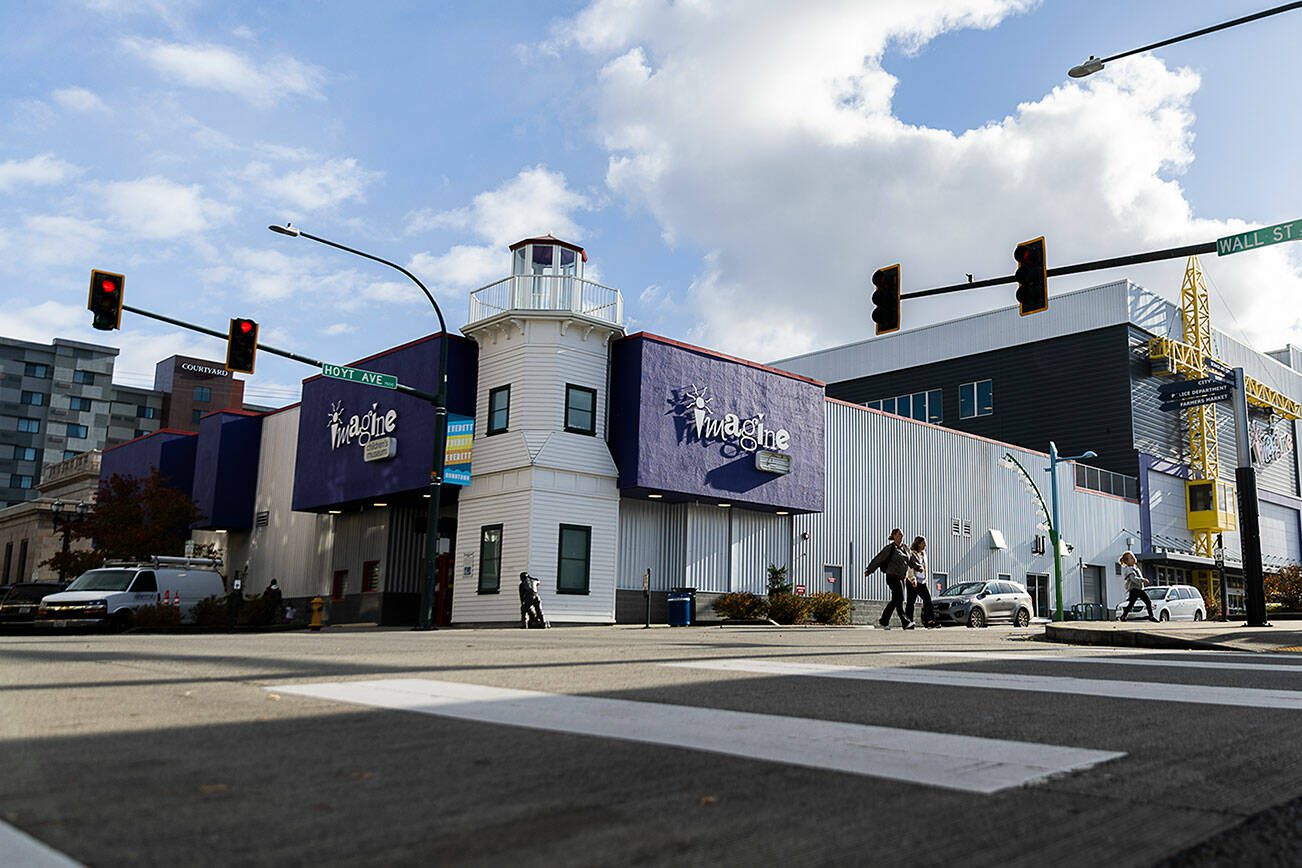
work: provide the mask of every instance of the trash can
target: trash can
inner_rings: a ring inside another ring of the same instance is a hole
[[[693,597],[681,591],[684,589],[672,589],[669,593],[667,599],[667,624],[672,627],[690,626],[691,622]]]

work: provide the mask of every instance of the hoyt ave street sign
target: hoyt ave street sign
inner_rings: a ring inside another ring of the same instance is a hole
[[[396,389],[398,384],[396,376],[331,364],[323,363],[321,368],[323,376],[388,389]]]

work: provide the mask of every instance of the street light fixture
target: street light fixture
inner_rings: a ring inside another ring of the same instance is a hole
[[[1050,527],[1050,537],[1054,555],[1056,608],[1055,621],[1064,621],[1062,598],[1063,584],[1061,557],[1061,538],[1059,516],[1059,501],[1056,474],[1057,463],[1068,462],[1098,457],[1094,451],[1087,451],[1079,455],[1066,457],[1059,455],[1056,444],[1051,440],[1049,453],[1050,467],[1046,469],[1050,475],[1052,513]]]
[[[1286,4],[1216,25],[1205,28],[1105,58],[1098,58],[1092,55],[1088,60],[1070,69],[1068,75],[1074,78],[1082,78],[1102,70],[1107,62],[1168,45],[1291,10],[1302,8],[1302,2],[1292,2]]]
[[[404,267],[382,258],[302,231],[288,223],[283,226],[273,225],[268,227],[271,231],[291,237],[302,237],[388,266],[402,273],[420,288],[432,305],[438,320],[440,332],[440,360],[438,389],[433,403],[436,422],[427,512],[425,574],[422,586],[418,625],[419,630],[437,630],[433,621],[434,589],[436,584],[437,530],[443,478],[447,415],[448,351],[448,337],[445,319],[433,295],[417,277]]]
[[[65,504],[60,500],[56,499],[51,505],[51,511],[56,528],[56,532],[62,532],[62,556],[59,568],[59,580],[63,581],[66,575],[67,563],[70,547],[70,535],[73,524],[84,519],[87,511],[87,507],[84,501],[78,501],[72,514],[65,514]]]

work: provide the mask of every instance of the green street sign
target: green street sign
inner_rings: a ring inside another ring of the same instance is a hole
[[[398,384],[396,376],[342,366],[322,363],[322,374],[327,377],[344,380],[355,383],[389,389],[396,389]]]
[[[1302,239],[1302,219],[1217,239],[1217,256],[1223,256],[1273,244]]]

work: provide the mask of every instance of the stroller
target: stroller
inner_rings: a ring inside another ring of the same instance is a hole
[[[520,576],[519,593],[521,604],[521,628],[545,628],[549,627],[541,608],[541,601],[538,592],[539,580],[531,576],[526,572],[522,572]]]

